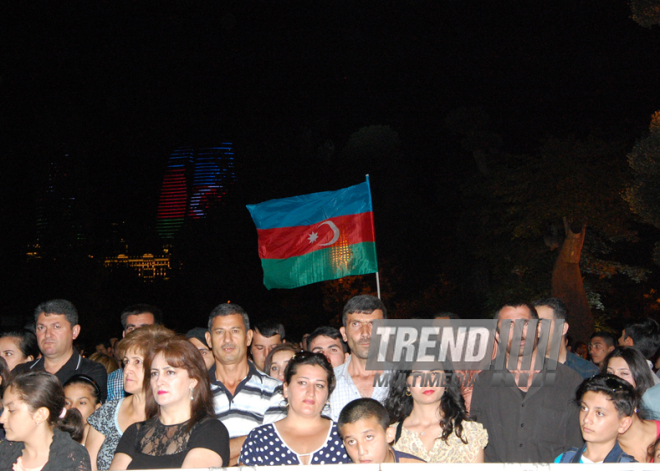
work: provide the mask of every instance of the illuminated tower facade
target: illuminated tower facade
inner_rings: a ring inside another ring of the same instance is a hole
[[[176,149],[169,158],[167,167],[162,186],[157,217],[157,230],[162,240],[172,240],[187,219],[205,218],[209,206],[222,197],[231,183],[235,182],[236,176],[234,169],[234,155],[232,143],[223,143],[219,146],[202,148],[184,147]]]

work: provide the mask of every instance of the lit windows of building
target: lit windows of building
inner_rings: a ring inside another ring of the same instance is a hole
[[[130,256],[123,254],[113,257],[107,257],[104,262],[104,267],[110,270],[123,267],[132,269],[137,272],[138,276],[146,281],[153,281],[157,279],[167,280],[171,271],[170,258],[169,254],[155,256],[148,253],[141,256]]]

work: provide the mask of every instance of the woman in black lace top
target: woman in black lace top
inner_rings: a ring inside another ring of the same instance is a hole
[[[183,337],[177,337],[166,341],[149,352],[145,360],[145,388],[147,420],[130,426],[125,432],[118,445],[109,470],[171,468],[198,468],[221,467],[229,463],[229,437],[225,426],[215,418],[208,376],[203,358],[197,349]]]

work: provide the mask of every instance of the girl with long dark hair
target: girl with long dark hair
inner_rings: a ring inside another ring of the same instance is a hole
[[[435,371],[401,371],[393,377],[385,404],[390,414],[396,433],[393,447],[397,450],[415,455],[429,463],[479,463],[484,461],[484,449],[488,442],[488,434],[482,425],[469,419],[457,380],[451,372]]]

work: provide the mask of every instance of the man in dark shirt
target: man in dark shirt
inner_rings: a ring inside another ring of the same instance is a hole
[[[562,320],[564,321],[559,353],[558,361],[576,371],[583,379],[587,379],[599,373],[599,368],[593,363],[571,352],[567,351],[565,340],[566,335],[569,329],[568,319],[569,315],[568,310],[564,302],[558,298],[552,297],[535,301],[533,304],[540,318],[551,321],[551,332],[546,355],[549,355],[552,344],[553,334],[556,320]]]
[[[72,303],[66,300],[55,299],[41,304],[35,309],[36,334],[39,348],[43,356],[39,360],[18,365],[12,373],[17,374],[33,371],[46,371],[55,375],[63,385],[72,376],[78,374],[88,375],[96,381],[101,392],[102,400],[105,401],[107,393],[107,373],[104,367],[100,364],[81,357],[73,345],[73,341],[78,337],[81,328],[78,324],[78,312]]]
[[[530,371],[521,371],[523,346],[528,341],[534,342],[532,358],[536,358],[538,332],[527,332],[526,325],[522,332],[521,346],[516,370],[505,369],[503,374],[492,369],[479,374],[474,386],[470,413],[488,430],[489,442],[485,450],[485,462],[553,462],[556,457],[568,448],[581,446],[582,442],[579,420],[579,410],[574,401],[575,390],[582,380],[576,372],[562,364],[558,364],[555,372],[549,371],[546,365],[536,371],[533,359]],[[498,341],[503,320],[524,320],[539,319],[533,306],[526,304],[506,305],[498,311]],[[513,335],[509,332],[507,345],[498,345],[506,350],[506,363],[508,367]]]

